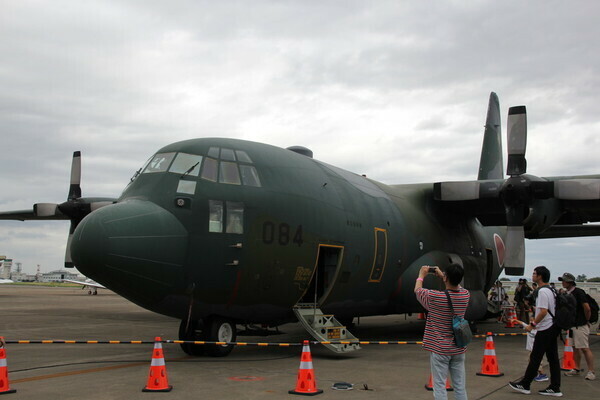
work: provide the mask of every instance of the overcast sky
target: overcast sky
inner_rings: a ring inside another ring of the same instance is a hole
[[[83,151],[82,187],[84,196],[118,196],[133,174],[156,149],[175,141],[201,137],[233,137],[282,146],[301,145],[311,148],[318,159],[389,184],[476,179],[489,92],[499,94],[504,132],[508,107],[523,104],[528,107],[528,172],[540,176],[600,174],[600,123],[598,106],[600,85],[600,52],[598,48],[600,3],[596,1],[300,1],[56,1],[0,0],[0,172],[0,211],[27,209],[37,202],[61,202],[66,199],[72,151]],[[62,267],[69,222],[0,221],[0,253],[22,263],[23,269],[31,274],[39,263],[43,272]],[[527,275],[535,265],[546,264],[556,276],[564,271],[600,277],[598,262],[600,237],[538,241],[527,241]]]

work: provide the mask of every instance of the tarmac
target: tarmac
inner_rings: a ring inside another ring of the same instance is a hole
[[[295,388],[302,346],[238,346],[227,358],[188,357],[177,344],[163,344],[168,379],[174,390],[166,393],[145,393],[140,390],[147,384],[153,344],[16,344],[8,343],[6,348],[10,387],[18,392],[7,395],[6,399],[139,399],[158,398],[187,399],[295,399],[288,391]],[[108,290],[100,290],[98,296],[88,296],[87,292],[76,288],[0,285],[0,333],[7,341],[30,340],[125,341],[153,341],[155,337],[177,340],[179,321],[144,310]],[[433,393],[424,389],[429,377],[429,355],[419,344],[367,344],[359,351],[338,355],[319,345],[310,345],[317,384],[324,392],[316,397],[322,399],[433,399]],[[507,383],[523,375],[529,354],[525,349],[526,336],[494,336],[497,359],[502,377],[476,376],[481,371],[485,339],[477,338],[470,344],[467,354],[467,391],[470,399],[518,399],[524,396],[507,388]],[[362,318],[351,331],[363,341],[421,341],[424,322],[413,316],[395,315],[391,316]],[[562,377],[562,390],[566,399],[587,399],[600,398],[600,379],[588,382],[582,377]],[[280,326],[281,334],[267,337],[238,337],[238,341],[254,342],[298,343],[311,338],[298,323]],[[480,333],[523,333],[519,328],[507,328],[491,319],[478,324]],[[590,345],[600,365],[600,336],[591,336]],[[353,390],[333,390],[332,384],[346,382],[354,385]],[[548,383],[532,383],[532,395],[537,397],[536,391],[545,388]],[[561,343],[559,350],[562,360],[563,348]]]

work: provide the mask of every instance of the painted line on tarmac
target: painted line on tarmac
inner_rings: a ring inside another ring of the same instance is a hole
[[[149,364],[146,362],[139,362],[135,363],[120,365],[111,366],[94,368],[82,370],[64,372],[37,376],[27,378],[15,379],[11,379],[11,383],[19,383],[58,378],[69,376],[77,375],[107,371],[120,369],[141,366]]]
[[[27,378],[11,379],[11,383],[18,383],[34,381],[51,379],[77,375],[102,372],[134,367],[145,366],[149,365],[150,362],[133,362],[133,363],[93,368],[62,372],[58,373],[35,376]],[[175,362],[189,359],[190,356],[183,357],[170,359],[168,361]],[[65,365],[60,365],[56,368],[60,367],[67,366]]]

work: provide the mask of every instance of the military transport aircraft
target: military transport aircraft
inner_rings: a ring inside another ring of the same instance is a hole
[[[74,154],[69,195],[65,203],[37,203],[29,210],[0,213],[0,219],[35,220],[70,219],[71,225],[65,265],[76,266],[85,275],[146,309],[180,319],[181,340],[235,341],[238,325],[275,327],[298,318],[315,337],[333,339],[352,337],[338,321],[347,322],[358,316],[422,312],[412,290],[421,265],[437,265],[443,268],[453,261],[465,267],[463,286],[472,292],[467,318],[479,319],[487,312],[486,294],[503,269],[507,275],[523,275],[525,259],[524,238],[549,238],[600,235],[600,226],[588,223],[600,220],[600,175],[542,178],[526,174],[526,107],[511,107],[508,118],[508,179],[504,179],[499,106],[497,96],[491,93],[477,180],[389,186],[316,160],[309,149],[297,146],[284,149],[261,143],[233,139],[201,138],[170,144],[157,151],[135,174],[119,198],[81,198],[80,179],[80,152]],[[226,355],[233,346],[181,345],[188,354]],[[441,284],[432,278],[427,278],[426,288]],[[348,351],[359,347],[344,345],[336,351]]]
[[[88,291],[88,295],[98,295],[97,290],[100,289],[106,289],[106,287],[97,283],[90,279],[86,279],[85,281],[72,280],[68,279],[63,279],[63,282],[66,282],[81,285],[81,289],[83,290],[87,289]]]

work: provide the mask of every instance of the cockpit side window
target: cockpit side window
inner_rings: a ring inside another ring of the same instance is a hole
[[[261,187],[260,179],[256,170],[254,166],[240,164],[240,168],[242,180],[243,184],[248,186]]]
[[[228,201],[224,202],[219,200],[209,200],[209,222],[208,231],[214,233],[222,233],[243,234],[244,214],[244,203],[240,202],[232,202]],[[225,219],[225,227],[223,224]]]
[[[243,234],[243,224],[244,204],[240,202],[232,202],[226,201],[226,233]]]
[[[219,233],[223,232],[223,202],[216,200],[209,200],[209,232]]]
[[[165,172],[169,167],[175,155],[174,151],[169,153],[160,153],[155,155],[145,168],[142,173],[152,173]]]

